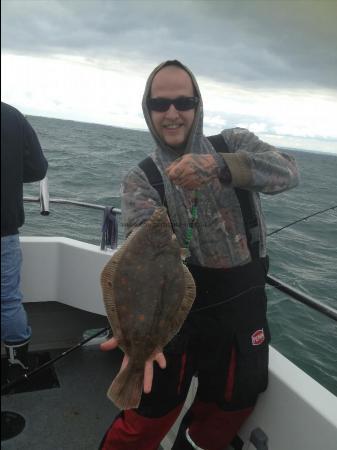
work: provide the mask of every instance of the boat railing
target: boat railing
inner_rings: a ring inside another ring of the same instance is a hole
[[[104,210],[108,207],[106,206],[80,201],[61,198],[50,198],[49,194],[48,179],[46,176],[44,179],[40,181],[40,191],[38,197],[30,197],[25,196],[24,199],[25,202],[35,202],[40,204],[40,213],[43,215],[49,215],[50,212],[49,207],[49,203],[65,204],[84,207],[93,209]],[[120,214],[121,210],[117,208],[112,208],[116,214]]]
[[[105,210],[106,208],[107,207],[102,205],[90,203],[75,200],[71,200],[62,198],[52,198],[48,200],[50,203],[63,204],[78,206],[86,207],[87,208],[101,210]],[[37,197],[25,196],[24,199],[25,202],[34,202],[39,203],[41,198]],[[50,211],[48,210],[44,210],[40,212],[43,215],[49,215]],[[114,212],[115,212],[120,215],[121,211],[121,210],[117,208],[113,208]]]
[[[290,296],[291,298],[300,302],[320,312],[336,321],[337,321],[337,310],[328,306],[316,299],[315,299],[299,290],[292,287],[273,276],[268,275],[266,280],[267,284]]]
[[[112,240],[115,246],[117,246],[118,233],[116,232],[117,228],[116,223],[116,215],[121,214],[121,209],[97,204],[96,204],[75,200],[71,200],[63,198],[49,198],[48,178],[46,177],[40,181],[39,197],[24,196],[24,202],[34,202],[40,204],[40,214],[46,216],[50,214],[50,203],[69,205],[83,207],[91,209],[101,210],[104,212],[103,216],[102,227],[101,250],[105,250],[107,242],[106,238],[107,234],[113,235]]]
[[[337,310],[329,306],[324,304],[318,300],[313,298],[305,293],[292,287],[275,277],[268,274],[266,280],[267,284],[288,295],[292,299],[300,302],[336,321],[337,321]],[[102,210],[106,212],[107,208],[111,210],[116,214],[121,214],[121,209],[116,208],[74,200],[70,200],[62,198],[49,198],[48,181],[46,177],[40,183],[40,195],[37,197],[24,197],[24,202],[35,202],[40,204],[40,213],[43,215],[49,215],[49,203],[63,204],[88,208],[93,209]],[[101,246],[102,251],[106,249],[105,241],[102,235]],[[107,218],[105,213],[103,220],[103,224],[102,229],[104,229],[104,222]]]

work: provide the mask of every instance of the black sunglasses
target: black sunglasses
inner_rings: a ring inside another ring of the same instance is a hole
[[[180,97],[173,99],[158,97],[156,98],[147,98],[147,104],[148,108],[152,111],[162,112],[166,112],[170,107],[172,103],[177,111],[186,111],[192,109],[196,107],[199,99],[196,97]]]

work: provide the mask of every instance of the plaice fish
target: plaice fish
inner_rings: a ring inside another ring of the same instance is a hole
[[[108,390],[107,395],[119,409],[138,408],[142,393],[145,361],[156,351],[161,351],[180,329],[194,301],[196,292],[194,280],[186,266],[182,263],[179,245],[173,233],[167,214],[166,207],[156,208],[149,220],[132,232],[121,248],[116,251],[104,268],[101,275],[101,284],[106,312],[115,337],[118,339],[120,347],[129,358],[127,366],[121,369]]]

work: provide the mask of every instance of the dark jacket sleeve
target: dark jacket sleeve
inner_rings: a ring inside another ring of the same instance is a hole
[[[48,166],[48,163],[46,159],[43,154],[40,143],[34,130],[24,116],[23,119],[23,136],[24,142],[23,165],[23,183],[38,181],[44,178],[46,174]]]

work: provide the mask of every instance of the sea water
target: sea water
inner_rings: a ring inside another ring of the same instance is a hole
[[[71,121],[29,116],[29,120],[36,131],[49,164],[48,176],[50,198],[64,198],[120,208],[120,184],[125,174],[135,165],[154,150],[154,142],[148,132]],[[335,209],[298,223],[271,236],[268,240],[268,251],[270,258],[270,274],[332,307],[337,309],[337,210]],[[337,324],[331,319],[268,286],[268,310],[273,346],[337,396]],[[303,151],[288,150],[296,157],[302,180],[297,188],[274,196],[261,195],[264,212],[269,233],[278,229],[296,220],[337,204],[337,155]],[[50,204],[50,216],[40,216],[38,204],[25,203],[26,222],[21,231],[22,235],[64,236],[95,244],[100,245],[103,214],[100,210],[92,210],[74,206]],[[39,183],[25,184],[24,195],[37,197],[39,193]],[[123,241],[123,227],[119,226],[119,242]]]

